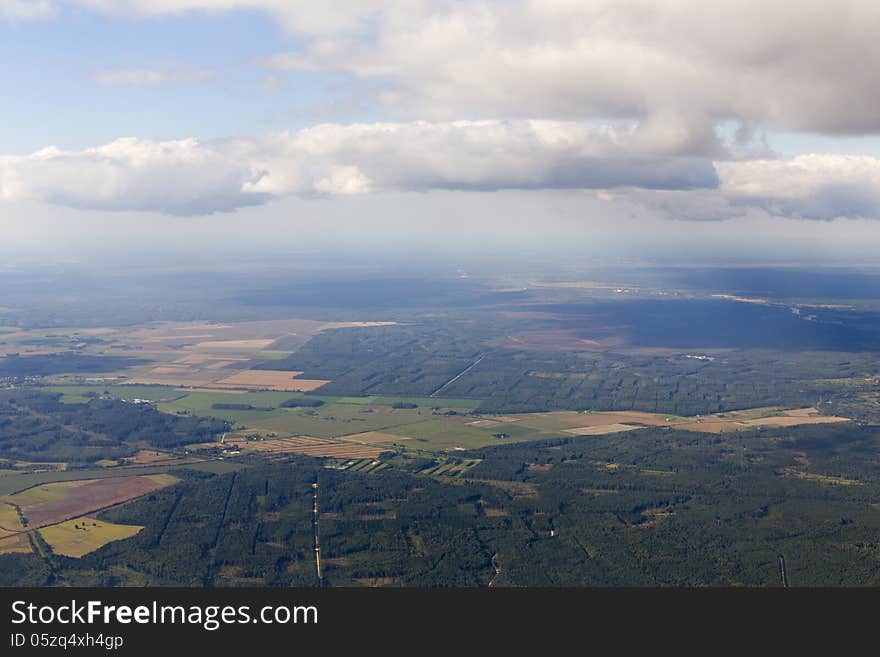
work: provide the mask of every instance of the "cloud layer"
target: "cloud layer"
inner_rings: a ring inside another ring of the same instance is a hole
[[[697,156],[671,156],[645,149],[637,127],[619,128],[558,121],[464,121],[447,123],[322,124],[296,132],[205,142],[194,139],[160,142],[128,138],[102,146],[68,153],[51,147],[26,156],[0,156],[0,199],[40,201],[82,209],[151,211],[179,215],[197,215],[230,210],[287,196],[344,196],[386,191],[541,189],[578,189],[598,191],[601,199],[627,200],[677,219],[723,219],[757,210],[771,215],[811,219],[880,218],[880,160],[870,157],[813,155],[784,160],[763,159],[714,161]]]
[[[630,187],[649,189],[713,188],[719,183],[711,160],[697,157],[671,157],[639,150],[636,131],[553,121],[483,121],[443,123],[386,123],[345,125],[325,124],[290,133],[207,142],[193,139],[163,142],[124,138],[99,147],[69,153],[50,147],[27,156],[0,157],[0,198],[38,200],[81,208],[147,210],[186,215],[224,211],[287,195],[352,195],[374,191],[450,189],[471,190],[574,188],[591,189]]]
[[[294,132],[214,141],[122,139],[78,152],[47,148],[25,156],[0,156],[0,199],[31,200],[95,210],[139,210],[186,216],[226,211],[287,196],[348,196],[387,191],[542,189],[582,189],[677,219],[718,219],[755,214],[809,219],[880,218],[880,159],[824,154],[777,159],[760,137],[768,130],[839,135],[880,134],[880,68],[870,64],[880,60],[880,4],[873,0],[779,0],[395,0],[339,0],[315,3],[301,0],[0,0],[0,18],[18,22],[64,15],[64,7],[74,6],[114,16],[141,18],[199,12],[263,11],[291,37],[291,49],[252,61],[280,78],[288,70],[341,74],[333,82],[389,121],[348,125],[324,124]],[[96,70],[91,78],[100,85],[121,86],[201,82],[216,70],[147,68]],[[730,122],[741,127],[729,144],[719,127]]]
[[[767,2],[763,0],[442,0],[336,0],[318,3],[301,0],[67,0],[63,2],[110,14],[136,17],[239,10],[263,10],[295,37],[299,48],[261,60],[274,68],[340,72],[380,81],[375,99],[396,119],[453,120],[460,117],[585,119],[594,118],[637,120],[646,127],[645,138],[670,151],[704,154],[713,147],[711,126],[719,121],[734,120],[780,130],[846,134],[880,133],[880,71],[869,63],[880,60],[876,27],[880,22],[880,4],[872,0],[807,0]],[[17,19],[46,17],[62,3],[46,0],[2,0],[0,12]]]

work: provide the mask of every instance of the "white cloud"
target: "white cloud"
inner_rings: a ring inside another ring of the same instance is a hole
[[[717,156],[720,148],[712,127],[728,119],[767,129],[832,134],[880,134],[880,78],[870,65],[880,59],[880,4],[873,0],[663,0],[328,0],[318,3],[299,0],[0,0],[0,13],[10,16],[46,16],[61,5],[76,5],[109,14],[137,17],[255,10],[267,13],[295,38],[298,49],[266,58],[261,63],[272,68],[344,73],[376,83],[358,87],[361,94],[368,94],[394,121],[421,118],[446,121],[464,117],[626,120],[638,122],[645,147],[655,152]],[[112,83],[158,83],[161,71],[132,71],[100,76]]]
[[[370,191],[371,183],[356,166],[330,166],[327,176],[317,181],[314,186],[315,191],[332,195],[353,195],[364,194]]]
[[[208,69],[174,69],[156,70],[129,68],[118,68],[116,69],[104,69],[93,72],[91,77],[97,84],[113,86],[149,86],[165,84],[189,84],[205,82],[215,77],[215,71]]]
[[[55,14],[55,3],[50,0],[0,0],[0,19],[14,22],[36,20],[48,18]]]
[[[642,121],[646,140],[671,152],[708,154],[715,148],[711,126],[722,120],[736,120],[780,130],[848,134],[880,133],[880,79],[870,65],[880,59],[880,4],[873,0],[664,0],[325,0],[133,0],[0,0],[0,12],[9,17],[46,17],[57,5],[77,5],[109,14],[143,17],[199,12],[264,11],[297,39],[300,49],[268,58],[265,63],[273,67],[342,72],[382,82],[377,98],[391,117],[451,120],[462,117],[537,117],[562,119],[609,118]]]
[[[880,159],[864,156],[822,155],[815,154],[795,157],[789,160],[758,160],[717,163],[722,184],[719,191],[733,204],[760,207],[770,214],[811,219],[860,218],[880,218]]]
[[[391,191],[593,189],[597,198],[610,203],[635,205],[674,219],[715,220],[756,214],[807,219],[880,218],[880,159],[862,156],[814,155],[789,159],[719,160],[687,156],[670,156],[647,150],[637,127],[592,126],[575,122],[547,121],[462,121],[446,123],[323,124],[295,132],[203,142],[193,139],[161,142],[124,138],[96,148],[67,152],[50,147],[26,156],[0,156],[0,199],[41,201],[69,207],[117,211],[145,210],[180,215],[196,215],[229,210],[287,196],[349,196]]]
[[[711,160],[693,157],[669,157],[640,150],[637,130],[597,127],[571,122],[532,121],[446,123],[323,124],[296,132],[207,142],[191,139],[167,143],[125,138],[100,147],[67,153],[51,147],[27,156],[0,157],[0,198],[40,200],[67,206],[108,210],[152,210],[175,214],[200,214],[231,209],[287,195],[355,195],[372,191],[444,189],[477,190],[570,188],[601,189],[625,186],[652,189],[686,189],[714,187],[718,182]]]
[[[388,112],[441,119],[465,116],[641,119],[651,128],[647,137],[679,152],[703,152],[712,146],[710,126],[721,120],[739,120],[784,130],[853,134],[880,132],[880,116],[874,109],[880,102],[880,79],[866,66],[880,59],[880,43],[875,28],[880,22],[880,5],[873,0],[767,2],[762,0],[484,0],[459,2],[396,2],[374,17],[369,31],[353,35],[346,29],[314,36],[305,48],[266,60],[271,67],[343,72],[392,81],[379,98]]]
[[[75,152],[66,152],[50,147],[26,156],[0,157],[0,200],[36,200],[68,207],[114,211],[137,210],[156,211],[182,215],[206,213],[264,201],[260,195],[241,195],[242,185],[258,177],[247,164],[236,161],[219,152],[192,139],[178,141],[156,142],[134,139],[120,139],[106,145]]]

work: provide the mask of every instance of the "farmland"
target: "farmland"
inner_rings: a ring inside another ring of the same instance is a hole
[[[156,585],[315,585],[310,522],[312,482],[320,481],[325,578],[330,585],[486,585],[495,574],[491,556],[498,553],[504,568],[495,586],[626,585],[710,584],[775,586],[779,583],[775,555],[784,551],[793,585],[877,583],[873,537],[880,528],[877,464],[860,456],[880,444],[878,429],[831,422],[708,434],[664,426],[644,426],[637,431],[586,438],[572,436],[424,456],[396,457],[387,462],[369,458],[339,459],[341,465],[327,470],[316,460],[289,454],[285,461],[255,463],[232,474],[185,476],[179,484],[92,517],[99,523],[144,528],[125,541],[111,543],[72,560],[59,553],[49,556],[60,580],[72,582],[96,572],[114,573],[118,583],[138,582]],[[31,576],[41,572],[37,555],[22,554],[3,557],[29,560]],[[681,541],[697,541],[706,549],[680,550]],[[577,418],[543,417],[536,421],[566,423]]]
[[[0,393],[0,557],[6,582],[133,585],[313,585],[311,483],[321,482],[321,547],[330,585],[406,585],[711,584],[776,583],[775,556],[782,550],[798,582],[872,581],[880,493],[875,462],[864,456],[876,448],[880,362],[872,349],[872,312],[841,303],[818,310],[814,325],[768,295],[749,293],[676,297],[668,303],[646,293],[613,302],[616,287],[587,279],[589,284],[567,281],[506,286],[486,306],[472,298],[439,308],[305,312],[314,319],[192,319],[132,324],[126,327],[9,329],[1,335],[14,374]],[[756,330],[736,337],[749,322],[797,333],[792,350]],[[699,320],[711,336],[704,338],[688,324]],[[499,576],[492,563],[496,553],[504,566]],[[839,350],[849,340],[859,351]]]
[[[251,440],[231,438],[226,440],[224,444],[231,449],[239,449],[268,455],[287,454],[298,454],[317,457],[344,459],[378,458],[385,450],[379,447],[374,447],[349,441],[317,438],[305,436],[259,440]]]
[[[275,391],[216,391],[139,387],[137,391],[148,399],[165,399],[154,404],[163,414],[184,418],[214,418],[230,423],[228,443],[246,451],[280,452],[279,446],[257,448],[256,440],[311,438],[360,444],[367,443],[394,450],[425,451],[458,451],[486,446],[541,440],[565,435],[600,436],[618,432],[630,432],[649,426],[660,426],[702,432],[742,431],[761,426],[776,427],[838,422],[846,422],[848,418],[823,414],[811,407],[790,409],[774,406],[689,416],[639,411],[555,411],[501,414],[481,412],[479,400],[449,399],[430,397],[342,397]],[[67,402],[104,395],[127,397],[127,386],[100,387],[56,385],[48,388]],[[159,462],[173,456],[159,451],[146,460],[143,450],[123,457],[120,463]],[[192,441],[202,447],[210,443]]]
[[[50,331],[35,329],[5,332],[0,343],[15,357],[0,356],[0,376],[31,375],[53,375],[61,382],[90,381],[107,384],[120,382],[150,385],[291,390],[311,390],[323,384],[317,381],[290,382],[291,374],[250,373],[251,366],[261,361],[285,358],[315,335],[323,331],[353,327],[383,326],[389,322],[330,322],[302,319],[286,319],[235,323],[203,322],[154,322],[122,329],[55,328]]]
[[[86,515],[119,505],[177,483],[181,480],[166,474],[120,476],[98,479],[75,479],[31,486],[13,494],[0,497],[0,554],[30,554],[42,540],[53,553],[72,557],[80,557],[108,543],[133,536],[143,528],[108,523]],[[53,474],[42,475],[51,479]]]
[[[141,526],[119,525],[98,520],[92,517],[82,517],[65,521],[39,530],[40,535],[50,547],[54,553],[70,557],[79,558],[111,542],[132,537],[144,528]]]
[[[54,524],[124,502],[177,482],[177,478],[161,474],[87,480],[78,480],[40,485],[0,499],[4,503],[18,509],[23,519],[22,525],[30,530]]]
[[[14,534],[4,537],[0,536],[0,555],[9,554],[28,554],[32,553],[32,548],[30,543],[26,534]]]

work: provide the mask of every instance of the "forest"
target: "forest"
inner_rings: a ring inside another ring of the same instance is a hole
[[[318,460],[300,457],[272,464],[253,459],[237,472],[219,475],[180,470],[183,482],[102,514],[105,521],[146,526],[137,536],[107,545],[77,560],[53,554],[0,556],[0,569],[7,584],[41,583],[122,585],[429,586],[694,585],[780,585],[777,557],[784,554],[791,586],[880,584],[880,509],[880,466],[872,456],[880,447],[880,428],[846,424],[756,430],[737,434],[703,434],[656,427],[631,435],[562,439],[473,450],[460,455],[480,462],[462,477],[425,476],[429,459],[396,459],[391,467],[369,474],[328,469]],[[312,546],[312,483],[318,483],[323,580],[317,581]]]
[[[130,455],[145,447],[168,448],[208,440],[229,428],[223,420],[201,417],[184,417],[161,413],[149,404],[136,404],[110,399],[93,399],[86,403],[62,403],[57,394],[48,394],[29,389],[0,390],[0,457],[28,461],[60,461],[78,464],[89,464],[104,459],[116,459]]]
[[[876,379],[880,358],[873,352],[850,353],[759,349],[729,349],[696,359],[683,352],[590,351],[517,349],[486,346],[498,332],[511,328],[505,323],[458,321],[446,320],[376,328],[329,331],[316,336],[288,359],[268,361],[257,367],[304,371],[303,378],[332,379],[319,394],[352,395],[431,395],[443,386],[443,396],[483,400],[479,412],[537,412],[560,409],[593,410],[634,410],[685,415],[707,414],[737,409],[774,405],[805,406],[862,391],[880,391],[880,382]]]

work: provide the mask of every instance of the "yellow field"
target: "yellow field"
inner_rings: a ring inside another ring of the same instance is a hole
[[[182,392],[200,392],[219,393],[235,395],[236,394],[246,394],[247,390],[227,389],[205,388],[199,388],[179,388],[178,390]]]
[[[26,534],[22,533],[4,538],[0,538],[0,555],[14,553],[28,553],[32,551],[29,541]]]
[[[281,391],[301,391],[305,392],[317,389],[330,381],[326,380],[301,380],[293,378],[303,373],[299,372],[272,370],[245,370],[217,381],[214,385],[230,387],[263,389]]]
[[[254,350],[259,351],[271,345],[274,341],[273,339],[243,339],[241,340],[231,340],[209,341],[200,342],[195,345],[196,349],[208,351],[219,350],[228,350],[237,351],[242,350],[249,351]]]
[[[381,443],[388,443],[403,440],[408,440],[408,437],[396,435],[375,431],[369,431],[361,433],[340,436],[340,440],[366,444]]]
[[[777,409],[751,409],[707,416],[696,421],[675,424],[676,428],[696,431],[716,433],[749,429],[760,426],[779,427],[785,427],[809,424],[837,423],[851,421],[846,417],[820,415],[816,408],[801,408],[781,411]]]
[[[488,420],[501,423],[516,423],[523,426],[545,431],[557,431],[581,436],[611,434],[640,428],[646,426],[664,426],[693,431],[714,433],[745,430],[761,426],[784,427],[811,424],[847,422],[849,418],[821,415],[816,408],[805,408],[785,410],[775,407],[762,407],[694,417],[683,417],[665,414],[630,411],[587,412],[563,411],[524,414],[519,416],[494,416]]]
[[[594,426],[587,426],[570,429],[564,429],[563,432],[579,436],[600,435],[624,432],[643,428],[637,425],[630,425],[619,423]]]
[[[227,439],[225,443],[226,447],[233,447],[244,450],[265,453],[294,453],[317,457],[354,458],[376,458],[387,449],[334,439],[327,439],[302,436],[291,437],[254,441],[249,441],[235,438]]]
[[[110,542],[127,538],[135,535],[142,530],[142,526],[119,525],[105,522],[89,517],[81,517],[40,529],[39,532],[55,553],[77,558],[89,553]]]
[[[156,322],[117,329],[105,329],[99,334],[106,340],[100,347],[100,354],[145,357],[154,361],[119,371],[102,373],[98,376],[130,383],[213,388],[263,388],[282,391],[309,391],[324,385],[325,381],[301,380],[295,383],[274,381],[266,385],[265,379],[247,380],[248,374],[242,379],[218,383],[223,379],[247,372],[244,368],[254,359],[292,354],[313,336],[323,331],[351,327],[385,326],[395,322],[326,322],[296,318],[275,320],[240,322],[226,324],[207,322]],[[61,346],[24,344],[15,349],[24,355],[57,353],[68,347],[63,339],[92,334],[89,329],[52,327],[51,333],[44,329],[16,330],[4,335],[4,339],[34,343],[51,335]],[[84,354],[93,353],[92,347],[85,346]],[[82,377],[71,374],[70,378],[77,380]],[[58,378],[66,381],[66,376],[62,374]]]
[[[14,534],[24,529],[21,524],[18,512],[12,504],[4,502],[0,502],[0,538]]]
[[[126,463],[141,464],[148,464],[176,458],[174,455],[154,450],[141,450],[132,456],[123,459]]]

